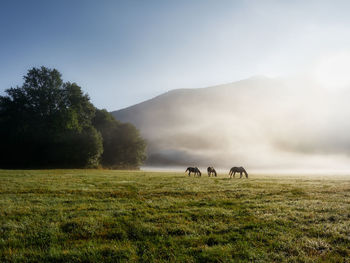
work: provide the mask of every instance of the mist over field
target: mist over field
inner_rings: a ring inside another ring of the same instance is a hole
[[[341,88],[331,88],[320,85],[314,80],[304,76],[285,78],[269,78],[258,76],[252,78],[228,84],[205,88],[173,90],[147,101],[113,113],[118,120],[131,122],[139,129],[148,142],[148,155],[147,166],[174,166],[193,165],[204,166],[213,165],[221,168],[240,165],[259,170],[323,170],[348,170],[350,166],[350,125],[348,121],[350,116],[349,91]]]
[[[151,0],[53,1],[3,0],[0,10],[0,262],[268,262],[316,262],[321,263],[350,262],[350,1],[342,0],[277,1],[273,0]]]

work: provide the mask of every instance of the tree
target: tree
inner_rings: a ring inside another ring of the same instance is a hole
[[[93,120],[93,124],[98,131],[102,134],[104,151],[101,159],[101,163],[104,167],[117,168],[129,168],[138,167],[145,159],[145,149],[146,143],[141,137],[137,129],[132,125],[128,123],[120,123],[109,113],[105,110],[100,110],[96,109],[96,114]]]
[[[45,67],[31,69],[25,77],[23,86],[6,90],[7,96],[0,96],[0,138],[2,148],[0,154],[0,168],[19,168],[66,167],[90,167],[97,166],[103,150],[101,134],[92,126],[92,120],[95,114],[95,109],[87,95],[83,93],[78,85],[74,83],[63,83],[60,73],[55,69],[49,69]]]
[[[86,93],[85,95],[77,84],[68,82],[64,83],[59,72],[55,69],[49,69],[45,67],[32,68],[24,78],[23,86],[6,90],[7,96],[0,96],[0,168],[71,168],[94,167],[101,165],[112,168],[134,168],[139,166],[145,158],[145,142],[140,136],[139,132],[133,125],[120,123],[114,119],[112,115],[105,110],[99,110],[94,107]]]

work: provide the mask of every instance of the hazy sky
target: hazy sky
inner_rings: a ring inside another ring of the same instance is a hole
[[[347,70],[350,66],[350,1],[262,1],[186,0],[166,1],[162,0],[156,1],[147,0],[103,1],[76,0],[72,1],[2,0],[0,4],[0,94],[4,95],[4,90],[10,87],[22,84],[22,77],[30,67],[43,65],[57,68],[63,75],[63,80],[77,82],[90,96],[96,107],[114,110],[128,106],[175,88],[195,88],[230,82],[256,75],[279,76],[311,71],[323,83],[339,80],[339,85],[347,85],[350,81]]]

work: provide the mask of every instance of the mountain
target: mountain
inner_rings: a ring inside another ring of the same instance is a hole
[[[315,167],[323,167],[330,156],[334,155],[335,161],[334,165],[341,165],[339,154],[348,155],[350,147],[349,133],[341,132],[341,137],[337,128],[342,124],[334,121],[334,117],[346,109],[345,113],[350,115],[345,99],[339,105],[339,98],[344,98],[344,94],[335,94],[319,88],[312,83],[293,79],[273,79],[259,76],[236,82],[207,88],[173,90],[151,99],[127,108],[112,112],[113,116],[118,120],[134,124],[139,130],[148,143],[148,159],[145,165],[154,166],[185,166],[189,165],[227,167],[235,165],[242,165],[255,168]],[[338,105],[330,111],[330,107],[336,100]],[[349,94],[345,94],[347,99]]]

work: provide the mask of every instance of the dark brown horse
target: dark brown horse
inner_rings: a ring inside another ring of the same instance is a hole
[[[242,167],[232,167],[230,170],[229,174],[231,179],[233,175],[234,178],[235,176],[236,171],[238,173],[240,173],[240,178],[242,178],[242,173],[244,173],[246,177],[247,178],[248,178],[248,174],[244,168]]]
[[[217,177],[217,173],[215,169],[212,167],[208,167],[207,170],[209,178],[210,177],[212,173],[215,177]]]
[[[199,175],[197,176],[201,176],[201,173],[199,169],[197,168],[199,167],[188,167],[185,172],[185,174],[188,170],[188,176],[190,176],[192,172],[193,174],[194,172],[194,176]]]

